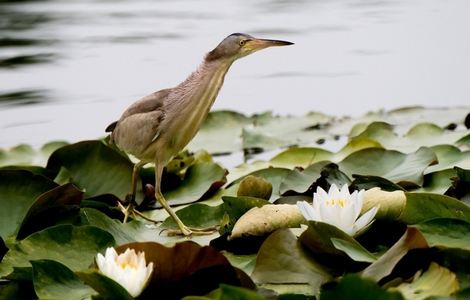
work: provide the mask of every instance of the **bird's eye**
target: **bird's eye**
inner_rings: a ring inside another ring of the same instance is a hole
[[[240,40],[239,43],[240,47],[241,46],[245,45],[246,41],[244,40]]]

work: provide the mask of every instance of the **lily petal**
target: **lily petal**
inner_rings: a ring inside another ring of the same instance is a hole
[[[354,233],[355,233],[359,231],[363,228],[370,224],[374,218],[378,210],[378,206],[372,208],[365,213],[355,222],[354,227]]]

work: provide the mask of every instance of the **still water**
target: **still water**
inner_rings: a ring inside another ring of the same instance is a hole
[[[205,53],[217,45],[219,41],[232,32],[243,32],[262,37],[295,41],[295,46],[269,49],[236,62],[228,73],[225,84],[215,105],[214,109],[233,109],[249,114],[270,110],[280,114],[303,114],[311,110],[339,116],[346,115],[359,116],[368,111],[414,105],[437,106],[469,106],[470,99],[470,0],[409,0],[405,1],[343,0],[291,1],[287,0],[217,1],[204,0],[150,1],[68,1],[0,2],[0,147],[7,147],[22,143],[37,145],[56,139],[71,141],[103,137],[106,125],[115,120],[130,103],[153,91],[176,85],[195,69]]]

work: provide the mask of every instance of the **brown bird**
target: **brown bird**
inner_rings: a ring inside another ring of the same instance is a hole
[[[151,162],[155,163],[155,197],[176,222],[182,234],[190,235],[194,229],[187,228],[170,207],[161,192],[161,179],[163,169],[168,162],[187,145],[196,134],[201,126],[216,98],[223,84],[225,75],[234,61],[262,49],[275,46],[291,45],[291,42],[277,40],[259,39],[246,34],[234,33],[225,38],[217,47],[205,55],[203,62],[188,78],[175,87],[161,90],[144,97],[131,105],[123,114],[120,119],[107,127],[105,132],[111,132],[111,140],[122,150],[137,157],[141,161],[134,165],[129,206],[126,211],[126,219],[128,211],[135,197],[138,171],[144,165]]]

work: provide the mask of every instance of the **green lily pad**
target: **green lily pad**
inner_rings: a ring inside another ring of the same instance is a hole
[[[456,166],[463,168],[470,169],[470,151],[462,151],[458,148],[454,146],[450,145],[439,145],[431,148],[436,155],[438,160],[438,164],[428,167],[425,171],[425,175],[433,172],[454,168]]]
[[[391,273],[393,269],[396,265],[410,250],[414,249],[423,248],[427,248],[428,244],[423,236],[417,229],[413,228],[408,228],[404,235],[389,249],[378,259],[361,272],[362,276],[378,281]]]
[[[170,205],[179,205],[194,202],[200,199],[210,190],[213,185],[219,187],[226,182],[225,176],[226,170],[219,165],[214,163],[200,163],[190,166],[186,172],[183,180],[179,186],[172,190],[163,194]]]
[[[317,255],[323,255],[345,257],[346,255],[352,259],[361,257],[357,254],[360,252],[362,258],[367,257],[371,258],[375,256],[370,253],[352,237],[338,228],[327,223],[312,221],[308,221],[308,228],[304,231],[300,237],[300,240],[304,246]],[[364,260],[355,260],[359,262]]]
[[[220,225],[225,212],[223,203],[217,206],[210,206],[205,204],[199,203],[195,203],[188,206],[177,211],[176,213],[186,226],[194,228],[208,228],[215,227]],[[178,227],[173,218],[169,217],[159,226],[162,228],[168,228],[177,229]]]
[[[17,235],[17,239],[22,239],[34,232],[36,232],[50,226],[57,224],[59,220],[63,220],[68,216],[78,215],[79,206],[83,197],[83,192],[79,190],[72,184],[65,184],[65,185],[57,187],[39,196],[29,209],[20,227]]]
[[[99,299],[110,300],[115,299],[130,300],[134,299],[127,291],[127,290],[118,283],[104,275],[96,271],[89,271],[85,272],[78,272],[77,274],[80,279],[95,290],[100,295]]]
[[[0,209],[0,236],[6,239],[15,234],[28,211],[28,210],[38,196],[56,187],[56,183],[49,179],[40,175],[36,175],[28,171],[22,170],[0,170],[0,205],[2,209]]]
[[[305,193],[317,179],[321,177],[321,172],[324,167],[330,163],[327,161],[322,161],[309,166],[304,170],[297,170],[295,169],[291,171],[282,179],[280,187],[280,193],[283,194],[289,191],[294,191],[298,193]]]
[[[309,284],[314,291],[318,291],[321,284],[331,279],[331,275],[307,252],[303,248],[295,236],[291,233],[289,229],[282,229],[274,232],[267,238],[259,250],[254,271],[252,275],[255,282],[263,284],[269,283],[274,284]]]
[[[204,149],[214,154],[219,154],[230,153],[236,151],[240,151],[242,148],[240,136],[243,126],[253,123],[250,118],[242,114],[231,111],[215,111],[209,113],[201,128],[193,140],[189,144],[187,147],[193,151],[196,150]]]
[[[291,148],[280,153],[273,157],[270,161],[275,167],[290,168],[299,167],[306,168],[311,165],[318,162],[322,161],[329,160],[333,157],[333,153],[329,151],[325,150],[321,148],[299,147],[294,147],[296,148]]]
[[[217,300],[232,299],[237,300],[235,299],[244,300],[261,300],[266,299],[254,291],[244,288],[232,286],[224,284],[221,284],[219,289],[213,292],[210,299]]]
[[[361,245],[359,243],[341,239],[336,238],[332,238],[331,241],[335,248],[344,252],[352,259],[355,261],[363,262],[367,262],[371,263],[377,260],[376,256],[371,253]]]
[[[395,183],[422,185],[423,181],[423,171],[430,165],[436,163],[436,155],[428,148],[420,148],[415,153],[405,154],[396,151],[374,148],[369,148],[353,153],[338,164],[341,170],[351,177],[353,174],[379,176]]]
[[[377,141],[384,147],[391,150],[395,150],[408,153],[416,151],[420,147],[429,147],[444,144],[454,144],[470,133],[466,131],[447,131],[434,124],[428,123],[423,123],[415,124],[407,133],[402,136],[395,133],[392,125],[384,122],[374,122],[369,124],[365,130],[356,137],[367,138]]]
[[[95,294],[94,290],[90,287],[81,282],[78,276],[74,274],[71,270],[61,263],[51,260],[35,260],[31,262],[33,270],[33,283],[36,294],[40,299],[61,300],[82,300]]]
[[[459,248],[470,251],[470,223],[462,220],[441,218],[439,219],[434,219],[414,225],[422,233],[428,244],[432,247]]]
[[[451,178],[455,177],[457,172],[453,169],[447,169],[443,170],[425,174],[424,179],[423,186],[419,189],[415,190],[415,192],[433,193],[438,194],[443,194],[450,188],[452,183]]]
[[[400,215],[399,219],[407,224],[415,224],[437,218],[447,218],[460,219],[469,222],[470,220],[470,207],[454,198],[438,194],[424,193],[406,193],[406,205],[404,210]]]
[[[29,145],[25,144],[22,144],[9,149],[0,149],[0,166],[12,166],[16,165],[27,166],[31,165],[42,166],[46,164],[48,158],[52,152],[68,143],[60,141],[56,141],[54,142],[50,142],[44,145],[38,150],[35,149]]]
[[[46,168],[58,172],[65,172],[66,176],[59,174],[60,179],[59,183],[73,183],[85,191],[85,196],[90,197],[110,193],[122,199],[131,191],[131,181],[133,165],[128,159],[104,144],[102,141],[94,140],[96,141],[84,141],[62,147],[55,151],[50,157]],[[137,186],[136,202],[140,203],[143,199],[141,183],[139,178]]]
[[[49,259],[58,261],[74,271],[85,269],[93,262],[96,254],[100,251],[110,246],[114,245],[114,239],[111,234],[96,227],[90,226],[75,227],[71,225],[59,225],[57,226],[48,228],[39,232],[34,233],[23,240],[18,242],[10,247],[10,251],[6,254],[0,266],[0,277],[4,277],[12,272],[14,267],[29,267],[31,266],[29,261],[34,260]]]
[[[378,286],[374,281],[362,278],[355,274],[346,274],[337,285],[327,288],[323,288],[320,294],[320,300],[335,300],[339,299],[358,300],[374,300],[378,299],[385,300],[404,300],[403,296],[399,292],[387,291]]]

